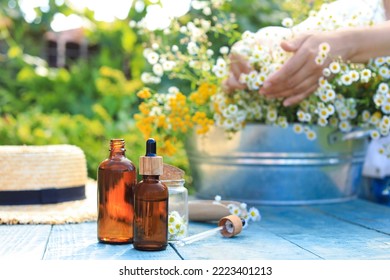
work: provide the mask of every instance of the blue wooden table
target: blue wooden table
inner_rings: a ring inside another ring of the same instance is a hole
[[[152,252],[143,252],[133,249],[132,245],[110,245],[98,243],[96,237],[96,223],[92,222],[78,224],[56,225],[0,225],[0,259],[35,260],[60,260],[65,259],[82,260],[86,259],[155,260],[183,260],[259,259],[276,260],[349,259],[356,260],[361,259],[390,260],[390,207],[383,206],[362,200],[354,200],[349,202],[334,204],[299,206],[257,206],[262,216],[262,222],[253,223],[239,235],[229,239],[216,235],[207,239],[181,247],[170,244],[166,251]],[[190,235],[215,227],[215,224],[199,223],[192,222],[190,226]]]

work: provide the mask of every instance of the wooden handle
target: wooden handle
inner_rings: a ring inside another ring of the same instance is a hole
[[[189,220],[194,221],[211,222],[218,221],[222,218],[231,214],[228,207],[229,204],[233,204],[239,207],[240,203],[236,201],[220,201],[220,203],[216,203],[212,200],[190,200],[188,204],[189,216]]]

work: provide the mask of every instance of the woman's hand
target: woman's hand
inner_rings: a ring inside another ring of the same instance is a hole
[[[250,72],[252,69],[248,61],[245,60],[245,58],[238,54],[232,53],[229,57],[231,62],[230,67],[230,71],[229,76],[223,83],[223,88],[226,93],[231,93],[235,91],[236,90],[245,89],[245,84],[240,83],[240,76],[242,73],[246,74]]]
[[[346,58],[345,48],[340,44],[339,36],[324,32],[322,33],[304,34],[292,40],[282,42],[281,46],[285,51],[294,53],[294,55],[283,65],[281,69],[270,76],[265,82],[263,86],[260,90],[260,93],[271,98],[286,98],[283,102],[284,106],[290,106],[300,102],[314,92],[318,86],[318,81],[322,74],[323,69],[332,61],[328,58],[322,65],[316,64],[315,59],[319,53],[319,45],[325,42],[330,45],[330,57],[339,56]]]

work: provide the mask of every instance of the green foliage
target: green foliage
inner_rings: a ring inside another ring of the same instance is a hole
[[[0,137],[2,145],[36,145],[59,144],[71,144],[79,146],[86,154],[88,165],[88,172],[91,177],[96,177],[96,172],[97,164],[105,157],[104,150],[106,138],[105,130],[103,125],[98,119],[92,120],[80,115],[76,115],[53,113],[49,115],[35,111],[20,113],[15,116],[9,115],[5,115],[0,120]]]
[[[241,33],[247,30],[254,32],[263,27],[273,25],[280,25],[282,19],[287,16],[287,13],[280,7],[285,1],[276,0],[272,1],[264,1],[242,0],[233,0],[229,8],[229,12],[233,12],[236,16],[238,26]]]
[[[139,104],[139,100],[135,94],[142,86],[140,77],[145,65],[143,54],[144,42],[129,26],[129,19],[137,21],[143,17],[146,11],[137,12],[131,9],[127,20],[118,20],[112,23],[97,22],[90,11],[75,11],[65,4],[58,6],[54,0],[49,0],[50,9],[43,11],[36,9],[37,19],[31,23],[25,22],[17,0],[15,9],[8,7],[8,1],[3,1],[0,6],[0,145],[40,145],[65,143],[80,146],[84,151],[87,158],[89,177],[96,178],[96,167],[108,154],[108,146],[110,138],[125,138],[128,156],[138,167],[138,157],[144,153],[144,139],[136,127],[132,118]],[[93,28],[84,32],[90,45],[98,47],[97,54],[85,60],[76,61],[65,68],[57,69],[49,68],[43,58],[45,50],[44,38],[46,32],[50,30],[50,22],[57,11],[66,15],[74,13],[89,21]],[[240,30],[254,30],[269,24],[278,24],[284,15],[276,1],[233,0],[231,4],[223,8],[227,11],[235,14]],[[173,157],[164,156],[164,161],[186,170],[187,187],[192,184],[185,149],[180,146]],[[1,25],[1,18],[9,17],[11,24],[5,26]],[[214,38],[223,46],[230,38]]]
[[[318,10],[321,5],[325,3],[333,2],[335,0],[313,0],[309,1],[305,0],[285,0],[287,1],[282,1],[282,5],[281,5],[284,11],[289,14],[290,17],[293,18],[296,23],[300,22],[306,19],[307,15],[309,14],[310,10]]]

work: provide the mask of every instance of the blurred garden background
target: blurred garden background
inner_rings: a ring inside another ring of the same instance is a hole
[[[146,65],[143,55],[144,46],[146,38],[137,33],[136,22],[145,21],[151,29],[165,28],[170,16],[179,17],[186,21],[200,16],[190,9],[190,0],[164,0],[159,1],[127,0],[96,1],[58,0],[0,0],[0,145],[38,145],[67,143],[79,146],[84,150],[87,158],[89,176],[95,179],[97,166],[108,154],[109,139],[114,138],[125,138],[128,157],[138,166],[138,156],[144,154],[144,138],[135,124],[134,117],[142,100],[137,97],[137,92],[144,86],[141,80],[141,75]],[[247,30],[255,31],[263,26],[280,25],[282,19],[288,16],[296,18],[315,5],[316,1],[246,0],[231,0],[221,7],[224,13],[235,13],[238,33]],[[187,186],[191,188],[191,176],[184,147],[177,147],[177,152],[172,155],[164,155],[164,161],[184,169],[187,175]],[[221,47],[232,38],[217,38]],[[162,81],[157,87],[169,86]]]

